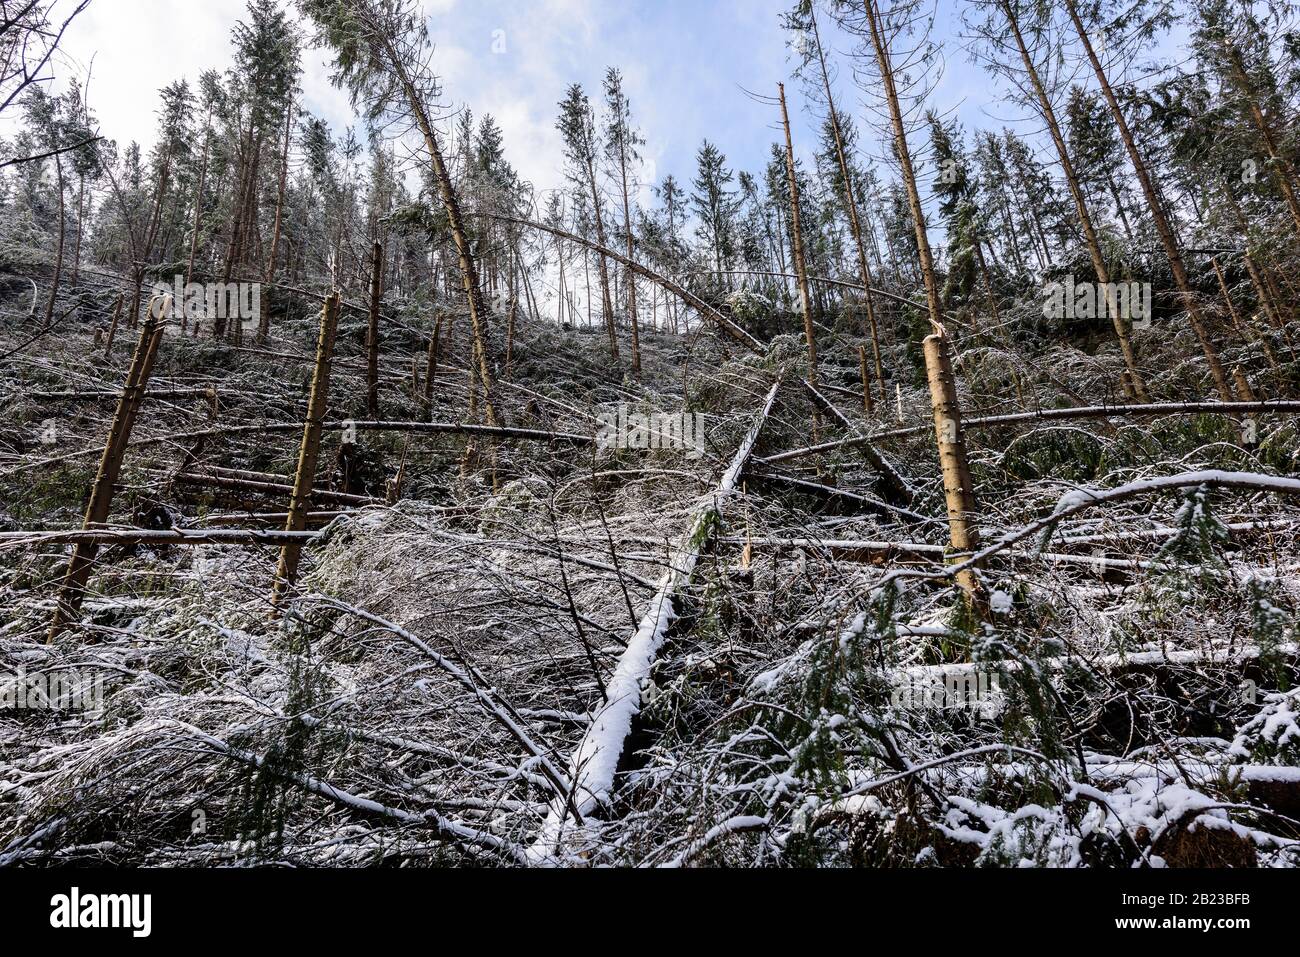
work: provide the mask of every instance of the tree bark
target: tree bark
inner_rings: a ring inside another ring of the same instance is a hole
[[[310,507],[324,421],[328,407],[328,399],[334,347],[341,308],[340,295],[335,291],[327,298],[322,312],[314,374],[298,461],[295,481],[285,528],[285,532],[303,532],[306,527],[306,519]],[[273,593],[273,606],[278,610],[296,582],[302,547],[296,543],[282,547]]]
[[[896,150],[913,220],[931,324],[936,331],[924,341],[925,359],[948,513],[951,546],[957,560],[971,556],[979,547],[979,538],[976,523],[977,503],[970,471],[961,413],[949,354],[947,333],[943,326],[938,284],[921,201],[906,135],[906,130],[892,66],[875,0],[865,0],[864,9],[891,119]],[[984,590],[972,568],[958,574],[958,581],[973,611],[982,616],[985,609]]]
[[[1186,270],[1178,243],[1165,213],[1145,162],[1137,148],[1130,127],[1078,12],[1075,0],[1063,0],[1110,109],[1148,203],[1152,218],[1159,234],[1193,329],[1201,345],[1217,390],[1223,401],[1230,402],[1236,399],[1217,351],[1209,335]]]
[[[154,300],[160,306],[156,311],[151,304],[149,317],[143,326],[110,429],[83,522],[83,530],[93,530],[105,523],[109,517],[116,484],[130,437],[166,325],[167,301]],[[48,637],[48,643],[53,643],[72,623],[79,613],[97,552],[97,544],[85,543],[75,547],[65,575]]]

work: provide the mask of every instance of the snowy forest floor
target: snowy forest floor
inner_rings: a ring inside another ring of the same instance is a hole
[[[1022,414],[1025,420],[967,424],[984,546],[1019,537],[980,562],[991,608],[984,622],[966,613],[943,563],[948,531],[924,369],[901,321],[887,326],[884,361],[892,377],[872,416],[862,410],[857,316],[822,331],[821,385],[857,433],[815,408],[800,383],[808,369],[794,317],[765,314],[767,354],[746,354],[704,327],[684,336],[643,332],[643,378],[611,359],[604,334],[520,317],[511,356],[496,355],[498,409],[506,426],[553,434],[545,441],[359,427],[353,444],[345,426],[366,416],[364,312],[344,310],[326,432],[299,592],[277,619],[270,604],[279,542],[242,533],[283,527],[310,382],[320,303],[268,289],[271,337],[237,347],[167,328],[115,497],[112,529],[211,533],[200,542],[130,541],[101,547],[78,626],[50,644],[46,636],[72,544],[35,534],[78,529],[137,332],[123,327],[105,357],[106,296],[87,283],[71,316],[44,334],[35,319],[0,326],[0,675],[0,864],[752,866],[1295,866],[1300,860],[1300,699],[1295,692],[1300,522],[1296,410],[1123,412],[1118,349],[1088,338],[956,330],[957,371],[967,420]],[[451,313],[429,410],[420,399],[430,317],[411,303],[385,308],[379,420],[390,423],[469,422],[468,321]],[[1154,403],[1203,402],[1211,394],[1192,333],[1169,323],[1136,335]],[[623,411],[702,415],[705,453],[597,446],[599,414]],[[19,685],[62,672],[98,683],[102,708],[14,707]],[[1274,336],[1282,364],[1270,372],[1246,345],[1229,361],[1255,371],[1261,400],[1294,398],[1300,378],[1295,324]],[[784,452],[888,432],[874,443],[912,494],[885,483],[860,442],[773,461]],[[733,492],[718,486],[756,425],[758,439]],[[1027,413],[1102,405],[1110,413],[1035,419]],[[26,281],[8,276],[6,298],[20,312]],[[629,677],[640,707],[620,705]]]

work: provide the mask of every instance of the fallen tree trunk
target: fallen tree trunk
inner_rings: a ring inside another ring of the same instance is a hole
[[[817,406],[833,418],[846,430],[855,434],[855,438],[850,440],[855,448],[859,448],[872,466],[882,477],[882,493],[897,504],[910,505],[915,497],[915,493],[890,462],[874,446],[871,437],[856,436],[858,430],[846,416],[809,381],[804,381],[803,386]],[[758,460],[766,463],[770,460]]]
[[[660,286],[695,309],[717,326],[735,341],[758,353],[765,352],[765,347],[758,339],[729,319],[716,309],[674,281],[656,273],[624,255],[578,235],[539,222],[521,218],[487,214],[488,218],[507,223],[538,230],[590,250],[618,262],[634,274]]]
[[[530,854],[542,860],[552,857],[572,807],[583,820],[609,804],[614,782],[634,720],[642,709],[642,692],[677,613],[677,602],[691,580],[702,549],[714,531],[720,517],[720,503],[734,494],[757,439],[771,412],[780,386],[779,382],[772,389],[709,502],[702,506],[679,544],[669,569],[606,687],[604,705],[597,710],[582,741],[569,762],[574,789],[570,803],[555,802]]]
[[[103,390],[85,390],[79,391],[30,392],[23,394],[25,398],[38,401],[95,400],[97,401],[118,400],[119,393]],[[209,395],[210,386],[198,387],[158,390],[149,390],[144,393],[144,398],[170,400]]]
[[[1253,473],[1224,472],[1211,470],[1140,480],[1109,490],[1078,489],[1070,493],[1061,500],[1052,514],[1006,534],[968,559],[939,572],[901,572],[889,574],[874,587],[877,592],[904,577],[918,577],[932,579],[949,578],[977,568],[985,561],[1036,535],[1047,533],[1059,526],[1061,522],[1097,505],[1114,503],[1154,493],[1191,488],[1230,488],[1300,497],[1300,480]]]
[[[727,544],[748,546],[758,553],[765,549],[786,553],[797,551],[824,554],[835,560],[850,563],[881,565],[903,561],[943,564],[950,550],[944,546],[920,543],[880,541],[752,538],[745,540],[727,540]],[[1004,561],[1027,564],[1070,565],[1088,568],[1101,575],[1125,575],[1165,567],[1149,559],[1134,557],[1109,557],[1102,555],[1073,554],[1022,549],[1010,549],[996,556]],[[1248,570],[1258,578],[1276,577],[1277,572],[1253,566]],[[1203,571],[1202,575],[1223,576],[1223,571]],[[1300,565],[1283,567],[1282,572],[1300,570]],[[1179,532],[1171,531],[1166,537],[1173,538]]]
[[[175,476],[174,481],[181,484],[237,491],[245,491],[275,496],[292,495],[295,489],[292,485],[238,478],[229,476],[194,474],[187,473]],[[309,497],[312,501],[359,506],[381,504],[382,500],[370,497],[317,489],[312,489]]]
[[[1245,646],[1234,650],[1224,649],[1218,655],[1214,650],[1154,651],[1107,655],[1092,659],[1077,655],[1049,659],[1033,666],[1046,671],[1060,672],[1080,668],[1111,674],[1144,669],[1212,664],[1235,667],[1259,659],[1264,653],[1258,646]],[[1022,662],[1012,660],[975,663],[909,667],[885,673],[892,683],[925,682],[967,681],[993,673],[1011,674],[1024,669]],[[1271,653],[1286,658],[1295,658],[1300,652],[1300,645],[1290,644],[1271,649]]]
[[[273,546],[313,544],[323,538],[320,532],[290,532],[246,529],[215,531],[176,529],[155,531],[134,529],[124,530],[98,530],[5,532],[0,534],[0,548],[41,544],[110,546],[117,545],[269,545]]]
[[[474,829],[460,822],[445,817],[434,810],[418,813],[382,804],[341,789],[313,776],[270,766],[265,757],[236,747],[193,726],[180,721],[171,721],[174,725],[215,753],[276,775],[353,812],[381,817],[405,826],[424,829],[441,840],[466,848],[477,848],[488,851],[500,858],[519,864],[527,863],[522,850],[508,841],[488,832]]]
[[[774,473],[752,471],[746,474],[753,479],[784,484],[809,494],[834,498],[841,498],[858,504],[870,511],[890,517],[901,516],[911,521],[926,523],[934,523],[938,521],[902,507],[892,505],[863,494],[836,488],[823,484]]]
[[[1280,413],[1300,414],[1300,401],[1276,401],[1225,403],[1220,402],[1170,403],[1124,406],[1101,406],[1055,409],[996,416],[971,418],[964,421],[964,428],[991,427],[1029,422],[1095,418],[1160,416],[1165,415],[1219,413],[1234,415]],[[755,460],[763,464],[775,464],[860,446],[869,447],[873,443],[888,439],[928,433],[930,426],[917,426],[887,431],[793,450]]]

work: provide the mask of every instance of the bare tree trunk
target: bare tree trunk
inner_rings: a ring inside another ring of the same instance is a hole
[[[119,294],[114,306],[109,331],[106,339],[105,350],[105,359],[110,358],[124,303],[124,294]]]
[[[328,407],[328,398],[335,340],[341,308],[341,298],[336,290],[326,300],[322,313],[313,380],[285,532],[305,531],[319,455],[322,429]],[[273,604],[277,611],[296,582],[301,553],[301,545],[291,544],[282,547],[273,593]]]
[[[818,382],[818,362],[817,345],[812,313],[811,299],[802,239],[800,201],[790,124],[783,83],[778,85],[786,147],[786,164],[791,197],[791,221],[795,268],[798,279],[800,296],[809,361],[808,381],[816,388]]]
[[[1189,280],[1178,244],[1161,204],[1145,162],[1137,148],[1130,127],[1077,10],[1075,0],[1063,1],[1097,78],[1129,155],[1137,177],[1147,199],[1152,218],[1159,234],[1194,331],[1201,345],[1217,390],[1223,401],[1232,402],[1235,398],[1216,348],[1210,338]]]
[[[127,445],[156,357],[166,324],[167,300],[157,300],[159,307],[156,312],[151,303],[150,314],[142,329],[110,429],[83,522],[83,531],[96,529],[107,521]],[[70,626],[79,613],[98,548],[92,543],[76,545],[70,560],[57,603],[48,639],[51,644]]]
[[[846,207],[857,254],[859,269],[864,290],[868,329],[872,345],[876,379],[881,391],[882,401],[887,401],[888,397],[881,355],[880,340],[872,285],[874,281],[866,253],[860,221],[856,194],[838,113],[835,104],[814,5],[810,4],[809,9],[824,90],[826,96],[838,160],[844,185]]]
[[[859,346],[860,368],[864,410],[866,415],[870,416],[874,414],[874,404],[871,392],[871,378],[865,346]]]
[[[1009,3],[1003,0],[1001,7],[1015,40],[1024,67],[1033,87],[1054,144],[1076,208],[1098,281],[1107,292],[1106,305],[1121,348],[1131,388],[1138,401],[1143,402],[1149,401],[1144,380],[1139,370],[1129,334],[1128,320],[1119,314],[1117,298],[1111,285],[1109,271],[1080,182],[1071,159],[1052,104],[1026,44],[1017,18]]]
[[[980,547],[976,523],[977,503],[970,471],[961,413],[948,348],[948,338],[942,322],[939,289],[925,223],[924,214],[906,135],[906,128],[895,82],[894,72],[875,0],[865,0],[864,8],[892,122],[895,145],[913,219],[931,323],[936,332],[924,341],[925,358],[948,513],[951,545],[957,560],[970,557]],[[982,615],[986,609],[983,588],[973,570],[968,569],[958,574],[958,582],[975,612]]]
[[[940,332],[925,338],[924,345],[928,380],[940,459],[943,475],[954,559],[960,561],[971,557],[980,546],[975,511],[976,506],[960,407],[947,336]],[[968,570],[959,574],[959,583],[979,608],[983,601],[982,588],[972,570]]]
[[[137,262],[133,267],[133,280],[134,290],[131,308],[128,315],[129,327],[132,331],[137,327],[141,302],[143,294],[144,273],[145,269],[143,262]]]
[[[435,322],[434,330],[430,339],[426,360],[426,364],[424,388],[424,402],[429,422],[433,422],[433,393],[438,367],[439,358],[440,338],[443,319],[439,317]]]
[[[1234,380],[1239,401],[1246,403],[1256,403],[1258,399],[1242,367],[1238,364],[1233,371]]]
[[[632,366],[634,374],[639,378],[641,371],[641,360],[635,274],[631,269],[626,269],[626,279],[628,310],[628,316],[631,326],[632,348],[633,353]],[[630,200],[626,159],[626,150],[620,150],[620,160],[625,221],[627,255],[630,260],[635,258],[635,243],[630,212]]]

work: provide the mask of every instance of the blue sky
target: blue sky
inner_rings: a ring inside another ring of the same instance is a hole
[[[494,114],[506,130],[512,158],[538,186],[554,185],[561,154],[554,128],[555,106],[569,83],[581,82],[595,100],[607,65],[622,68],[637,121],[646,139],[644,180],[651,183],[670,171],[685,181],[693,172],[695,152],[706,135],[722,149],[734,167],[755,170],[766,163],[770,146],[780,135],[778,110],[753,101],[743,89],[775,96],[778,81],[787,81],[797,149],[805,154],[813,147],[813,123],[797,83],[789,81],[788,33],[781,28],[780,17],[790,0],[479,0],[434,0],[432,22],[449,101]],[[941,111],[961,106],[962,117],[977,121],[989,87],[955,47],[935,103]],[[842,110],[862,115],[847,62],[842,56],[837,96]],[[939,0],[939,32],[954,32],[955,0]],[[493,54],[493,43],[504,37],[506,53]],[[833,29],[824,23],[827,44],[834,46]],[[847,52],[848,38],[840,38],[841,52]]]
[[[641,180],[648,185],[670,172],[687,181],[693,173],[695,152],[705,135],[719,145],[735,168],[758,170],[779,134],[777,111],[746,98],[741,87],[772,95],[779,80],[789,81],[788,36],[778,20],[787,0],[425,0],[449,109],[469,105],[478,116],[490,111],[504,128],[510,160],[542,190],[560,184],[561,145],[554,127],[556,105],[569,83],[580,82],[596,100],[606,65],[622,68],[637,121],[647,142]],[[157,88],[181,76],[195,78],[203,69],[228,65],[230,28],[244,13],[244,0],[96,0],[71,30],[67,44],[75,68],[84,72],[93,62],[92,101],[107,136],[151,143]],[[954,45],[947,53],[947,73],[934,98],[941,111],[959,106],[969,125],[981,122],[981,108],[996,105],[997,95]],[[353,121],[345,96],[328,85],[328,53],[309,50],[304,59],[304,104],[339,130]],[[812,125],[797,84],[789,84],[797,150],[806,155],[813,143]],[[846,63],[838,90],[842,110],[864,115]],[[954,34],[955,0],[939,0],[938,37]]]

